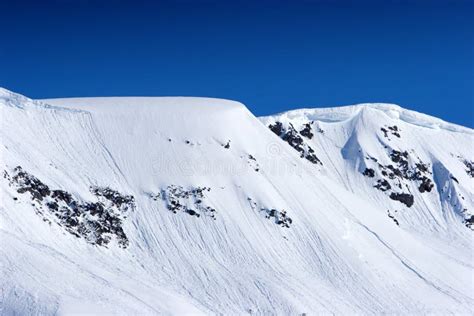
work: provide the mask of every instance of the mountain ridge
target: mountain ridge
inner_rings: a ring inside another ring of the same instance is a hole
[[[441,128],[457,132],[463,132],[471,134],[474,134],[474,129],[468,127],[445,121],[436,117],[411,110],[406,109],[396,104],[386,103],[361,103],[359,104],[331,107],[302,108],[278,113],[261,117],[264,121],[266,117],[279,116],[286,116],[289,118],[294,118],[298,116],[302,116],[309,120],[318,120],[328,122],[336,122],[349,119],[357,115],[360,111],[369,110],[378,110],[389,117],[398,118],[408,123],[422,127],[430,128],[434,129]]]
[[[151,106],[156,99],[137,104],[135,99],[122,100],[123,104],[102,107],[100,103],[119,100],[80,99],[81,104],[65,99],[53,101],[51,107],[28,105],[37,102],[18,95],[14,100],[18,106],[10,107],[8,99],[0,98],[1,137],[0,166],[2,170],[0,216],[2,313],[46,314],[82,312],[95,313],[198,314],[221,313],[244,314],[360,313],[369,314],[392,313],[470,313],[473,296],[472,232],[466,222],[474,204],[473,181],[465,161],[471,161],[472,136],[441,129],[419,129],[394,117],[374,115],[371,110],[351,119],[332,123],[276,116],[258,119],[242,105],[217,107],[209,104],[209,99],[180,99],[162,106]],[[398,194],[412,194],[413,205],[406,205]]]

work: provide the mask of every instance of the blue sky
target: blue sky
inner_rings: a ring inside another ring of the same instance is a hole
[[[0,85],[33,98],[80,96],[170,95],[219,97],[238,100],[244,103],[258,116],[301,107],[333,106],[367,102],[390,102],[474,128],[474,25],[474,1],[190,1],[102,1],[72,0],[19,1],[1,1]]]

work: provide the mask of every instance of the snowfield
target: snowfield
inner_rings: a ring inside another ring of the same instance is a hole
[[[474,314],[473,234],[474,222],[474,130],[391,105],[367,104],[325,109],[301,109],[258,119],[239,102],[205,98],[164,97],[88,98],[33,100],[0,88],[0,202],[0,315],[136,314],[223,314],[227,315],[404,314]]]

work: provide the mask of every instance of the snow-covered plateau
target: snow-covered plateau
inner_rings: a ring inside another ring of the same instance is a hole
[[[233,101],[205,98],[171,97],[125,97],[34,100],[0,88],[0,315],[136,314],[147,315],[161,314],[286,315],[474,314],[473,232],[474,226],[474,130],[389,104],[363,104],[343,107],[302,109],[257,119],[244,105]]]

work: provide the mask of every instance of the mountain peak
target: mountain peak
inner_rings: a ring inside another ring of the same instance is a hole
[[[381,115],[387,119],[398,120],[405,123],[431,129],[442,129],[454,132],[459,132],[463,133],[474,134],[474,130],[470,128],[447,122],[441,119],[428,115],[404,108],[396,104],[384,103],[362,103],[358,104],[335,107],[311,108],[304,108],[280,113],[275,115],[262,117],[262,121],[266,121],[272,117],[278,117],[282,120],[311,121],[317,121],[329,123],[340,122],[353,119],[363,113],[371,115],[373,120],[377,121]]]
[[[391,105],[367,104],[328,109],[307,109],[291,111],[260,121],[239,103],[221,99],[125,97],[34,100],[0,89],[0,197],[0,264],[8,273],[0,279],[3,314],[61,314],[84,312],[94,314],[414,314],[418,313],[465,314],[472,311],[472,232],[474,217],[472,135],[425,128],[428,123],[442,125],[438,120]]]

